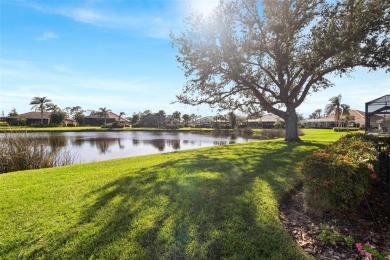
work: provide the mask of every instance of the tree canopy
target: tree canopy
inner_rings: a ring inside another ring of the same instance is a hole
[[[197,105],[206,104],[228,110],[238,109],[247,113],[255,113],[264,110],[277,115],[286,121],[286,141],[298,141],[297,120],[296,110],[310,93],[333,86],[326,76],[330,74],[347,75],[360,66],[375,70],[381,67],[389,70],[390,58],[389,42],[390,28],[390,0],[337,0],[333,1],[319,0],[234,0],[222,1],[213,14],[206,16],[194,13],[185,20],[186,28],[180,35],[172,35],[172,45],[178,49],[177,61],[181,64],[188,80],[177,100],[185,104]]]

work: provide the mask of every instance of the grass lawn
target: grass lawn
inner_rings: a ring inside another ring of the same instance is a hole
[[[11,173],[0,175],[0,259],[30,258],[71,259],[214,259],[218,258],[249,259],[305,259],[309,258],[291,239],[278,218],[278,202],[300,181],[299,166],[307,155],[342,135],[329,130],[321,130],[321,134],[309,129],[303,143],[286,143],[279,140],[229,145],[170,153],[113,160],[103,162]]]

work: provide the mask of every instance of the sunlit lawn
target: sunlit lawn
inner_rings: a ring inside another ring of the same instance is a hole
[[[245,259],[304,259],[309,257],[291,240],[279,219],[278,202],[301,180],[298,168],[306,156],[337,136],[328,130],[329,138],[309,138],[316,133],[309,131],[310,135],[302,139],[319,141],[298,144],[279,141],[258,142],[214,147],[163,154],[122,159],[56,168],[11,173],[0,175],[0,259],[30,258],[73,259],[210,259],[224,258]]]

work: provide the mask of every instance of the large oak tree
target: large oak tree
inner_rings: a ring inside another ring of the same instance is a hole
[[[333,1],[319,0],[227,0],[221,2],[213,14],[207,17],[194,13],[185,20],[186,28],[180,35],[172,35],[172,45],[178,49],[177,61],[182,65],[188,80],[181,94],[177,96],[179,102],[192,105],[205,104],[229,110],[239,109],[245,112],[255,112],[264,110],[282,117],[286,123],[286,141],[299,141],[297,126],[297,115],[296,110],[310,93],[332,86],[331,82],[325,77],[330,74],[345,75],[351,73],[357,66],[373,69],[384,68],[389,70],[390,58],[389,44],[390,22],[390,0],[337,0]]]

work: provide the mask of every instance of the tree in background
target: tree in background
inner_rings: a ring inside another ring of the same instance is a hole
[[[49,103],[52,101],[49,99],[46,98],[48,97],[35,97],[31,100],[30,105],[32,105],[32,110],[34,109],[41,112],[41,125],[43,125],[43,112],[45,112],[47,107],[46,108],[47,103]]]
[[[54,112],[59,111],[61,110],[59,106],[55,104],[51,103],[48,103],[46,106],[46,111]]]
[[[119,123],[121,120],[122,116],[126,115],[125,114],[125,112],[120,112],[119,115]]]
[[[133,126],[138,125],[140,119],[140,115],[135,113],[134,112],[131,119],[131,123]]]
[[[382,0],[337,0],[333,1],[315,0],[237,0],[222,1],[213,14],[206,17],[195,13],[186,19],[186,30],[177,36],[172,35],[172,45],[178,48],[177,60],[182,66],[188,81],[177,98],[179,102],[192,105],[208,104],[212,107],[229,110],[239,109],[243,112],[265,110],[282,118],[286,123],[286,141],[299,141],[296,110],[303,102],[308,94],[334,85],[325,76],[332,74],[341,76],[350,74],[357,66],[373,69],[384,68],[389,71],[390,57],[390,2]]]
[[[107,120],[108,116],[109,118],[109,113],[112,112],[111,110],[106,108],[107,107],[101,107],[97,113],[100,116],[98,117],[104,118],[104,124],[106,124]]]
[[[321,117],[322,109],[316,109],[310,116],[309,114],[309,119],[317,119]]]
[[[15,108],[14,108],[9,112],[8,116],[17,116],[18,114]]]
[[[189,123],[190,117],[190,115],[186,114],[185,114],[182,116],[183,122],[184,120],[184,124],[187,128]]]
[[[179,121],[179,125],[180,125],[181,117],[181,113],[179,111],[175,111],[174,113],[173,111],[172,117],[177,120]]]
[[[237,118],[233,111],[232,111],[228,113],[228,117],[230,122],[231,128],[234,129],[236,127],[237,123]]]
[[[349,105],[343,104],[341,104],[342,97],[341,93],[340,95],[333,97],[329,99],[330,102],[327,106],[326,104],[325,111],[326,115],[330,116],[333,112],[335,121],[336,126],[339,126],[340,117],[343,115],[348,114],[349,108],[350,108]]]
[[[157,127],[159,128],[164,126],[165,124],[166,114],[164,110],[159,110],[155,115],[157,122]]]
[[[61,110],[62,109],[56,109],[58,110],[54,110],[50,115],[50,122],[51,124],[59,126],[59,125],[63,125],[64,122],[67,117],[68,116],[66,112]]]

